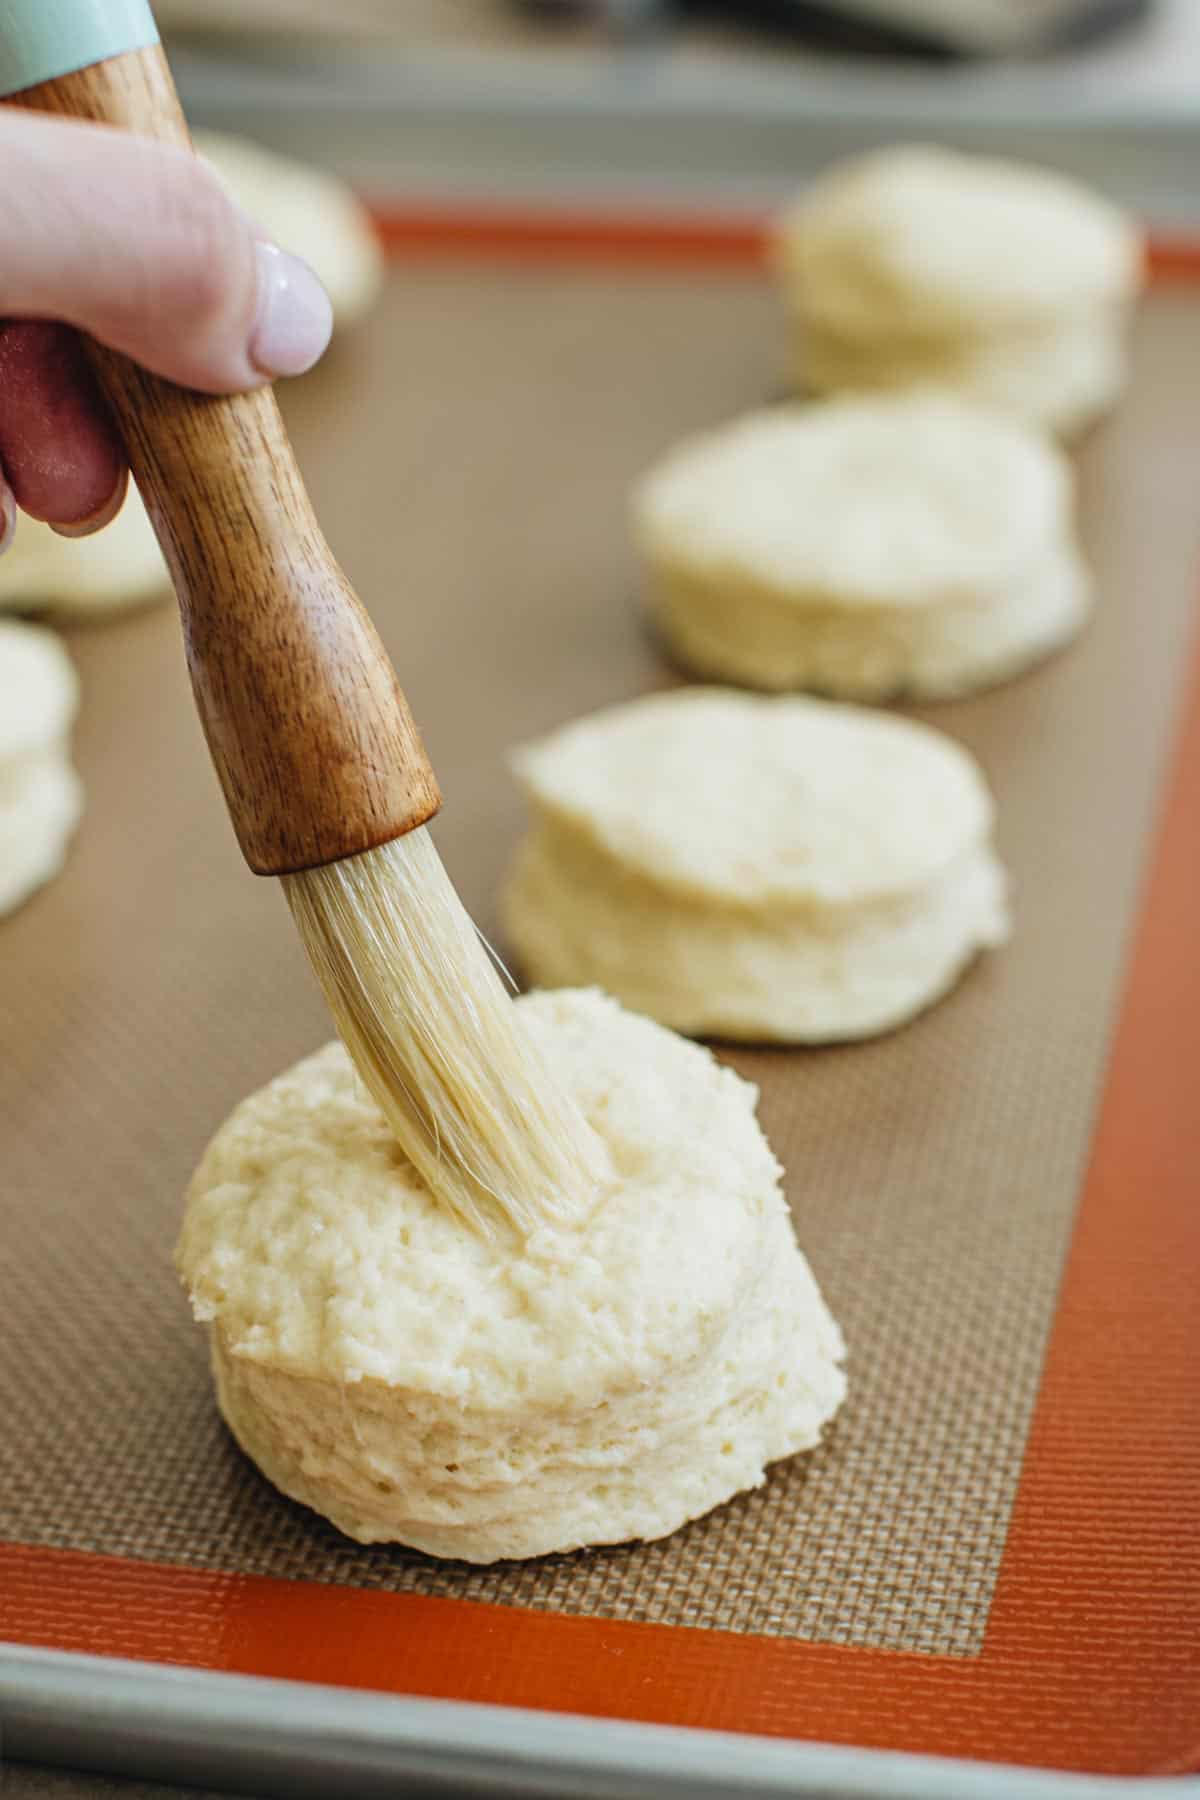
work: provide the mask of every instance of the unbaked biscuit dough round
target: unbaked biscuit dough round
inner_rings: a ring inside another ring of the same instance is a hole
[[[1072,433],[1113,403],[1125,378],[1125,328],[1142,279],[1143,247],[1135,227],[1119,209],[1075,182],[1044,169],[919,146],[890,148],[834,167],[781,217],[773,254],[791,323],[793,372],[799,385],[823,391],[939,384],[1049,429]]]
[[[686,666],[703,675],[769,689],[808,688],[853,700],[956,696],[1007,678],[1063,643],[1080,626],[1090,604],[1090,585],[1073,535],[1071,474],[1063,454],[1030,429],[949,396],[922,393],[765,410],[678,446],[641,481],[634,495],[634,528],[647,571],[647,603],[668,645]]]
[[[69,761],[69,732],[78,706],[78,684],[72,665],[58,640],[49,631],[13,620],[0,620],[0,915],[13,909],[59,870],[82,809],[82,789]]]
[[[369,310],[383,285],[383,250],[365,208],[345,183],[327,171],[266,148],[246,138],[202,130],[194,138],[195,149],[211,164],[230,196],[276,244],[307,261],[329,294],[336,328],[348,327]]]
[[[536,1231],[524,1244],[486,1242],[430,1201],[336,1042],[297,1065],[237,1108],[210,1145],[192,1181],[177,1259],[197,1317],[209,1324],[219,1406],[239,1443],[275,1485],[362,1542],[393,1541],[478,1563],[664,1535],[763,1479],[766,1464],[812,1446],[843,1398],[842,1341],[795,1240],[773,1157],[754,1116],[756,1091],[711,1056],[592,992],[531,995],[515,1004],[610,1151],[614,1179],[576,1227]]]
[[[1002,943],[1008,930],[1005,876],[991,845],[992,805],[982,775],[969,755],[939,732],[889,715],[810,699],[767,699],[713,689],[687,689],[607,709],[519,752],[514,763],[535,815],[504,894],[505,927],[527,977],[545,987],[597,983],[630,1007],[684,1032],[752,1041],[821,1042],[865,1037],[899,1025],[943,995],[979,950]]]
[[[164,597],[171,591],[168,573],[140,496],[132,483],[119,515],[98,533],[78,540],[61,536],[45,524],[20,515],[11,546],[0,559],[0,609],[27,612],[51,610],[59,617],[81,618],[124,610]]]

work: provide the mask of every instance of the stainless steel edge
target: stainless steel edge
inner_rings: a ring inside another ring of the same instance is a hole
[[[1059,129],[1116,127],[1151,132],[1200,121],[1200,95],[1192,84],[1142,80],[1114,81],[1112,71],[1056,66],[931,72],[898,65],[758,57],[733,60],[675,58],[652,47],[565,57],[498,51],[373,47],[367,52],[346,47],[330,59],[311,53],[250,54],[173,45],[172,62],[182,86],[202,84],[235,97],[299,97],[300,103],[437,115],[460,111],[567,120],[588,116],[627,125],[640,119],[708,122],[719,128],[742,121],[784,126],[808,121],[843,122],[849,115],[867,121],[880,114],[893,129],[994,126],[1023,130],[1050,123]]]
[[[943,86],[882,72],[673,67],[649,51],[630,51],[593,64],[427,52],[400,58],[381,50],[371,59],[348,53],[332,60],[221,56],[181,47],[173,57],[184,102],[194,122],[249,132],[282,149],[329,163],[379,200],[485,198],[553,206],[770,208],[837,156],[912,136],[1045,163],[1098,186],[1156,223],[1174,228],[1200,224],[1195,172],[1200,145],[1200,92],[1109,89],[1092,81],[1019,84],[1009,78],[949,80]]]
[[[30,1761],[288,1797],[393,1795],[402,1780],[408,1792],[431,1794],[614,1797],[764,1800],[786,1794],[801,1800],[1179,1800],[1200,1794],[1198,1780],[1097,1778],[444,1701],[434,1701],[0,1645],[0,1761]]]

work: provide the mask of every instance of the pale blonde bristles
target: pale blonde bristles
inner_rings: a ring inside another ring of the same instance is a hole
[[[491,1232],[504,1221],[524,1235],[540,1224],[577,1216],[607,1173],[607,1155],[599,1139],[527,1034],[426,830],[418,828],[392,844],[282,879],[288,902],[344,1044],[400,1144],[435,1198],[475,1228]]]

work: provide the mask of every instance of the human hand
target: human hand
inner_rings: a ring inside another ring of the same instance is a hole
[[[322,355],[332,329],[329,301],[309,266],[261,239],[204,163],[187,152],[109,128],[0,107],[0,319],[0,548],[12,537],[17,507],[69,536],[98,530],[120,510],[127,479],[123,452],[73,326],[177,383],[211,393],[234,392],[306,370]]]

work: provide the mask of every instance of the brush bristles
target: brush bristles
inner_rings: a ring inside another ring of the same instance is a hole
[[[341,1036],[365,1084],[433,1197],[475,1228],[493,1232],[502,1220],[524,1235],[539,1224],[561,1222],[580,1212],[606,1172],[607,1158],[601,1142],[533,1044],[426,831],[420,827],[394,842],[329,865],[282,878],[289,905]]]

